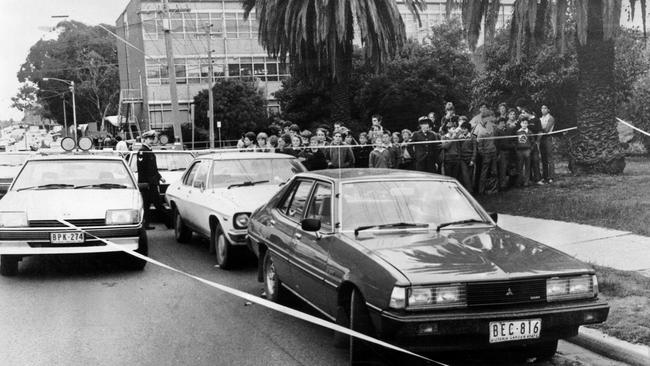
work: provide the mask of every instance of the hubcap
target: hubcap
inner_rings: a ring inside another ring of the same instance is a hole
[[[275,292],[275,288],[277,284],[276,279],[276,275],[275,268],[273,262],[272,262],[267,266],[266,281],[266,286],[267,298],[271,298],[274,294]]]

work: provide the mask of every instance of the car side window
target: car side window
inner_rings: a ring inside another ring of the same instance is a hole
[[[196,162],[188,168],[188,172],[185,176],[183,180],[183,185],[191,185],[197,172],[200,162]]]
[[[198,167],[198,170],[195,177],[194,176],[193,187],[196,188],[205,188],[206,186],[208,173],[210,164],[209,165],[209,161],[201,161]]]
[[[331,185],[326,183],[317,183],[307,212],[306,218],[320,219],[322,231],[327,232],[332,232],[332,212],[331,208],[332,200],[332,192]]]
[[[309,194],[313,185],[313,181],[307,180],[301,180],[296,182],[282,204],[280,205],[279,209],[288,216],[296,221],[300,221],[303,215]]]

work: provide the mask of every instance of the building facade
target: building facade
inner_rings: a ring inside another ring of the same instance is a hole
[[[168,25],[161,0],[131,0],[116,21],[117,34],[123,39],[117,43],[121,90],[121,115],[138,124],[141,129],[162,129],[170,127],[173,121],[164,33],[165,27],[170,27],[179,104],[181,115],[181,124],[191,122],[193,117],[192,106],[193,98],[202,90],[207,89],[210,81],[208,51],[212,48],[213,71],[215,80],[222,78],[245,78],[254,80],[259,89],[266,97],[270,114],[279,111],[279,105],[273,94],[281,87],[281,81],[289,76],[287,68],[276,59],[269,57],[257,40],[258,27],[254,12],[245,20],[240,0],[169,0],[170,17]],[[445,1],[427,1],[428,5],[421,15],[422,22],[421,26],[405,6],[403,0],[396,0],[405,23],[408,37],[423,40],[432,25],[442,22],[445,18]],[[512,1],[504,1],[501,23],[511,14]]]

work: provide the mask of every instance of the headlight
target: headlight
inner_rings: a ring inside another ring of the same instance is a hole
[[[402,287],[394,287],[392,291],[389,303],[389,307],[395,309],[404,309],[406,306],[406,289]]]
[[[546,296],[548,302],[594,297],[597,293],[597,281],[594,275],[582,275],[584,276],[568,277],[555,277],[546,280]]]
[[[135,224],[140,221],[140,210],[134,209],[125,209],[121,210],[107,210],[106,212],[105,221],[106,225],[114,225]]]
[[[0,212],[0,227],[27,227],[28,225],[27,215],[26,212]]]
[[[412,309],[425,308],[466,307],[466,289],[464,284],[453,284],[449,285],[428,287],[415,287],[408,290],[408,308]]]
[[[250,214],[246,213],[239,213],[234,216],[233,224],[235,229],[245,229],[248,227]]]

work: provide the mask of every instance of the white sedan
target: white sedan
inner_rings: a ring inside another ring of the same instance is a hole
[[[0,202],[0,273],[6,276],[17,275],[18,263],[24,256],[35,255],[117,252],[123,249],[130,250],[146,255],[148,250],[146,231],[142,229],[142,200],[134,177],[122,158],[95,156],[85,153],[71,153],[49,156],[36,156],[26,161],[7,193]],[[124,263],[128,268],[143,269],[146,262],[124,253]],[[64,221],[81,229],[80,230],[67,226]],[[100,239],[104,239],[117,245],[108,245]]]
[[[179,242],[189,242],[193,232],[210,239],[210,252],[216,252],[217,263],[224,269],[231,267],[234,261],[234,247],[247,247],[247,230],[249,217],[253,211],[268,201],[279,189],[283,184],[297,173],[307,170],[296,158],[283,154],[242,152],[228,152],[198,156],[190,166],[180,180],[170,185],[165,195],[174,213],[175,238]]]

